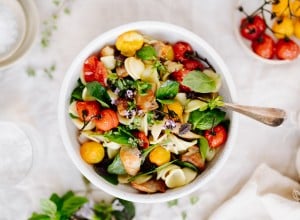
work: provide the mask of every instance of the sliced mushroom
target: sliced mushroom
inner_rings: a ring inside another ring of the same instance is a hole
[[[168,189],[167,188],[164,181],[162,180],[156,180],[152,179],[148,181],[141,184],[136,184],[138,183],[131,182],[132,187],[142,192],[151,193],[160,192],[164,192]]]
[[[181,159],[182,161],[191,163],[201,170],[203,170],[205,166],[205,162],[203,158],[202,159],[201,154],[199,150],[199,147],[195,146],[191,146],[193,147],[189,147],[187,152],[181,155]]]
[[[120,150],[120,158],[125,169],[128,174],[132,176],[136,175],[139,171],[141,166],[141,153],[137,147],[128,147],[123,146]]]

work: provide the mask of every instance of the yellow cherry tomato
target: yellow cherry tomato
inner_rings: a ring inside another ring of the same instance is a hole
[[[291,4],[290,2],[291,6],[290,4],[291,11],[294,16],[298,16],[299,18],[300,14],[300,1],[298,0],[294,0]]]
[[[293,20],[288,17],[283,17],[275,20],[273,24],[272,29],[274,32],[275,37],[279,39],[286,37],[289,37],[293,35],[294,31]]]
[[[288,2],[290,0],[277,0],[279,1],[274,1],[276,2],[272,4],[272,12],[278,17],[283,16],[287,16],[289,15]]]
[[[144,41],[144,39],[142,35],[135,31],[129,31],[124,33],[119,36],[118,37],[116,41],[116,46],[119,51],[120,49],[121,54],[128,57],[133,56],[135,55],[136,51],[142,48]]]
[[[158,146],[152,150],[149,155],[149,158],[150,162],[156,164],[158,166],[160,166],[170,161],[171,157],[171,154],[168,150],[161,146]]]
[[[96,142],[90,141],[91,142],[86,142],[82,144],[80,148],[80,152],[82,159],[86,162],[90,164],[93,164],[101,162],[103,160],[104,156],[105,153],[104,148],[101,144]]]
[[[298,38],[300,39],[300,19],[297,19],[294,24],[294,35]]]
[[[164,105],[164,112],[173,111],[178,117],[181,122],[182,122],[183,107],[179,101],[174,101],[173,103]]]

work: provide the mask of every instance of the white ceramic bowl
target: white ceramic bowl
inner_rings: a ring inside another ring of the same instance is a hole
[[[16,20],[18,27],[18,35],[15,43],[7,53],[0,56],[0,70],[5,69],[11,66],[22,59],[27,53],[30,49],[35,41],[38,33],[39,27],[39,18],[38,11],[35,4],[33,0],[0,0],[0,4],[5,6],[3,7],[8,7],[11,12],[14,16]]]
[[[68,110],[71,92],[74,89],[82,67],[84,60],[92,54],[98,51],[105,45],[114,43],[118,35],[129,30],[136,30],[142,33],[164,41],[173,42],[182,40],[190,43],[194,50],[204,57],[206,57],[216,70],[221,75],[223,84],[220,93],[227,102],[234,102],[236,97],[234,84],[229,71],[221,58],[214,49],[210,46],[202,39],[193,33],[183,28],[167,23],[146,21],[128,24],[115,28],[100,35],[84,48],[74,60],[69,69],[62,84],[59,98],[58,115],[60,131],[64,144],[69,155],[81,173],[95,185],[104,191],[116,197],[136,202],[149,203],[163,202],[178,198],[191,193],[205,184],[214,177],[224,164],[230,153],[234,144],[235,135],[237,131],[237,118],[236,113],[228,112],[228,116],[231,121],[229,131],[229,135],[226,143],[224,147],[217,156],[197,178],[191,183],[182,187],[168,190],[164,193],[148,194],[143,194],[138,192],[130,186],[120,184],[116,186],[111,184],[98,175],[93,169],[93,167],[84,162],[81,158],[79,151],[79,144],[77,141],[77,129],[73,124],[69,117]]]
[[[283,64],[287,64],[291,62],[293,62],[293,60],[280,60],[275,58],[273,59],[267,59],[262,57],[258,55],[252,50],[251,45],[251,41],[244,38],[242,36],[240,33],[240,25],[241,21],[245,16],[245,15],[237,9],[241,6],[242,6],[245,12],[249,14],[253,12],[258,8],[264,3],[264,0],[239,0],[238,3],[234,9],[233,17],[234,27],[234,33],[239,43],[248,55],[264,63],[269,64],[276,64],[274,65]],[[272,24],[273,20],[271,20],[270,15],[271,14],[265,13],[265,20],[268,26],[272,28]],[[278,41],[270,30],[266,30],[266,33],[273,38],[276,43]],[[299,47],[300,45],[300,41],[294,37],[292,37],[293,40],[298,43]],[[272,10],[272,6],[267,4],[266,9],[267,9],[271,11]]]

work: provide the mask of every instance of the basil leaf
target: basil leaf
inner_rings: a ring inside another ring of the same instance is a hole
[[[169,80],[168,80],[164,82],[157,91],[156,94],[156,98],[161,101],[164,100],[164,101],[172,99],[176,96],[179,90],[179,83],[175,81]]]
[[[57,210],[60,210],[62,205],[63,201],[56,193],[53,193],[50,198],[50,200],[56,204]]]
[[[153,47],[149,45],[150,46],[145,46],[141,48],[141,49],[136,52],[137,57],[143,60],[152,60],[156,59],[156,52],[154,48],[155,47]]]
[[[112,163],[108,166],[108,170],[107,168],[108,173],[120,175],[126,174],[126,171],[120,158],[120,156],[121,155],[117,154],[114,159]]]
[[[202,111],[196,110],[190,113],[189,119],[188,122],[192,123],[193,129],[197,128],[201,130],[207,130],[212,128],[212,127],[217,125],[224,120],[226,113],[223,111],[219,109],[212,109],[214,110],[210,110]]]
[[[50,220],[52,219],[48,216],[44,214],[40,214],[34,213],[32,215],[28,220]]]
[[[103,201],[104,202],[100,202],[94,205],[93,210],[94,211],[96,216],[92,219],[95,220],[108,220],[112,219],[112,205],[110,204],[108,204]]]
[[[113,206],[117,206],[122,211],[116,210],[112,211],[112,215],[114,216],[116,220],[130,220],[134,218],[135,216],[135,207],[133,203],[129,201],[124,200],[117,198],[112,201]]]
[[[105,134],[104,133],[104,137],[108,139],[109,141],[124,145],[126,145],[130,144],[130,137],[132,140],[132,136],[129,135],[124,132],[120,131],[117,131],[113,132],[109,132]]]
[[[87,198],[78,196],[73,196],[64,201],[64,202],[62,206],[61,213],[61,215],[67,218],[68,218],[76,212],[81,206],[87,202],[88,202]]]
[[[203,137],[202,136],[199,140],[199,144],[201,156],[204,161],[206,158],[207,153],[209,149],[209,145],[207,139]]]
[[[94,81],[95,82],[91,82],[87,84],[86,85],[87,91],[89,94],[97,99],[97,101],[99,101],[103,107],[107,107],[107,108],[111,107],[109,105],[111,102],[110,96],[108,94],[105,88],[98,82]]]
[[[214,78],[212,75],[213,74],[208,75],[200,71],[196,71],[196,70],[188,73],[183,79],[182,85],[189,87],[192,91],[202,93],[206,93],[217,92],[220,79],[219,75],[215,74]]]
[[[74,90],[73,90],[71,94],[71,98],[70,102],[72,102],[76,100],[82,101],[83,100],[82,97],[82,92],[85,86],[82,83],[80,79],[79,80],[78,78],[77,85]]]
[[[57,207],[55,203],[49,199],[42,199],[41,202],[41,208],[44,214],[48,215],[50,217],[56,216],[55,215],[57,211]]]

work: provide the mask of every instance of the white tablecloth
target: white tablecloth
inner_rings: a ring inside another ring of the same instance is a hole
[[[69,65],[80,50],[90,41],[98,35],[109,29],[125,23],[142,20],[155,20],[168,22],[182,26],[194,32],[204,39],[215,48],[224,60],[232,74],[238,93],[238,102],[241,104],[279,107],[291,111],[300,110],[300,88],[299,84],[300,78],[299,64],[300,60],[284,65],[268,65],[248,56],[236,40],[233,30],[233,16],[237,2],[233,0],[229,1],[209,0],[175,0],[109,0],[75,0],[69,1],[70,15],[61,12],[57,20],[57,30],[53,31],[49,47],[43,49],[40,45],[40,34],[33,48],[21,62],[6,70],[0,72],[0,120],[7,120],[29,124],[37,132],[38,144],[35,155],[33,170],[24,182],[13,188],[0,191],[0,220],[26,219],[32,211],[37,211],[40,198],[47,198],[52,192],[63,193],[68,189],[79,190],[83,188],[81,176],[69,158],[62,143],[58,130],[57,111],[57,103],[60,86]],[[268,127],[241,115],[236,143],[231,155],[227,162],[219,174],[204,187],[191,195],[178,200],[178,205],[170,208],[167,203],[148,205],[136,204],[137,212],[137,219],[183,219],[182,215],[187,215],[186,219],[207,219],[227,200],[236,194],[248,180],[257,166],[263,163],[280,173],[295,181],[300,181],[296,169],[296,155],[300,144],[299,129],[296,125],[285,125],[275,128]],[[51,1],[41,1],[35,0],[40,14],[40,27],[42,32],[44,26],[43,22],[57,9]],[[52,80],[45,74],[43,69],[52,65],[56,66]],[[30,66],[36,70],[36,76],[29,77],[25,70]],[[200,198],[194,206],[189,200],[194,196]],[[103,198],[110,198],[107,194],[103,192]],[[214,219],[222,219],[216,213]]]

